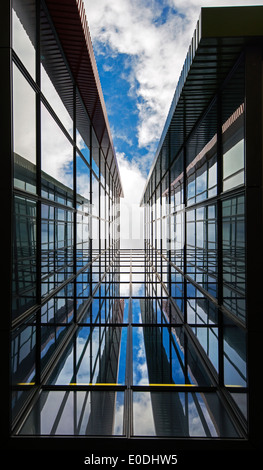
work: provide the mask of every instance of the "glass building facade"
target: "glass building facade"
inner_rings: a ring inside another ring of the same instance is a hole
[[[254,266],[262,260],[262,40],[263,8],[239,8],[202,9],[141,202],[144,207],[145,250],[120,250],[119,227],[119,202],[123,192],[82,0],[5,0],[1,5],[1,17],[6,20],[1,32],[1,61],[3,65],[1,95],[3,122],[1,129],[3,156],[1,188],[5,226],[0,238],[9,256],[3,281],[8,307],[0,325],[4,382],[11,384],[3,389],[3,435],[8,436],[10,449],[37,443],[38,448],[63,448],[64,444],[92,449],[141,449],[146,441],[149,449],[156,449],[156,441],[165,449],[174,449],[175,444],[187,449],[231,446],[237,449],[259,443],[262,406],[258,365],[262,321],[260,291],[261,283]]]
[[[210,379],[203,381],[204,375],[197,375],[195,385],[205,403],[201,406],[204,418],[210,416],[220,436],[248,439],[255,433],[260,434],[259,421],[254,415],[254,387],[259,377],[254,361],[257,356],[256,345],[261,333],[255,334],[253,323],[262,315],[259,311],[259,285],[255,278],[255,269],[262,258],[261,245],[262,228],[261,179],[257,174],[262,172],[262,41],[257,35],[261,36],[259,22],[252,23],[252,15],[262,15],[262,8],[202,9],[150,173],[148,177],[141,203],[144,208],[145,234],[145,252],[162,285],[166,289],[175,312],[172,320],[186,336],[188,342],[197,348],[196,364],[203,363]],[[223,415],[221,408],[229,412],[236,431],[228,423],[222,433],[217,426]],[[214,436],[212,429],[206,420],[207,436]],[[223,25],[232,20],[238,31]],[[185,394],[193,396],[186,387]],[[175,386],[178,377],[171,379]],[[240,26],[243,20],[247,27]],[[263,411],[260,404],[257,412]]]

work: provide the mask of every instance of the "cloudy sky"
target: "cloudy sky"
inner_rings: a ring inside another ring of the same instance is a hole
[[[142,238],[141,217],[138,206],[170,106],[176,86],[202,6],[231,6],[259,4],[263,2],[255,0],[126,0],[84,0],[91,35],[112,134],[124,188],[125,196],[121,206],[122,222],[122,239],[130,239],[123,247],[130,246],[131,239],[135,241]]]

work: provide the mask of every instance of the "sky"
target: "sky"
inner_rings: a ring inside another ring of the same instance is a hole
[[[124,190],[124,198],[121,202],[121,248],[143,248],[143,215],[139,205],[149,171],[151,167],[184,62],[199,16],[201,6],[224,6],[257,5],[263,2],[255,0],[129,0],[84,0],[87,17],[109,121]]]

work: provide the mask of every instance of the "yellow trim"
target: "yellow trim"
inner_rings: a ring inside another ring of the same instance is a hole
[[[181,387],[179,386],[184,387],[193,387],[196,385],[194,384],[161,384],[163,383],[157,384],[152,383],[148,385],[151,386],[163,386],[168,387],[166,386],[173,387],[178,387],[176,386]]]
[[[85,385],[88,386],[92,386],[96,385],[101,386],[114,385],[112,386],[121,385],[117,383],[71,383],[68,385],[77,385],[75,386],[79,385],[81,386]]]
[[[35,382],[26,382],[24,383],[17,383],[17,385],[35,385]]]
[[[235,387],[244,388],[244,387],[240,385],[227,384],[224,386],[229,387]]]

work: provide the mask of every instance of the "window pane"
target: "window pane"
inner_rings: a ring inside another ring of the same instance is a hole
[[[36,114],[35,93],[27,81],[18,69],[14,63],[13,65],[13,106],[14,138],[14,184],[15,186],[27,191],[36,192]]]
[[[198,393],[158,392],[153,391],[151,392],[133,392],[133,405],[134,435],[147,436],[210,437],[237,437],[237,433],[218,396],[214,393]]]
[[[41,75],[41,90],[45,97],[70,136],[73,137],[73,86],[70,74],[53,31],[53,28],[50,24],[45,12],[41,7],[40,21]]]
[[[235,325],[228,320],[226,325],[224,327],[224,382],[226,386],[230,386],[245,387],[247,384],[246,349],[246,337],[245,332]]]
[[[13,47],[16,53],[26,68],[33,78],[35,78],[35,22],[35,2],[32,0],[26,2],[22,0],[13,0]]]
[[[245,273],[245,225],[244,202],[244,196],[239,196],[223,201],[223,221],[222,225],[223,235],[223,278],[224,282],[223,289],[223,300],[224,304],[230,311],[244,320],[246,307],[245,298],[245,284],[246,280]]]
[[[13,251],[13,292],[12,296],[13,310],[13,317],[16,317],[35,304],[36,300],[36,202],[20,197],[15,196],[14,205],[14,228]]]
[[[244,65],[242,62],[224,89],[222,96],[222,112],[223,116],[222,129],[223,157],[223,191],[228,190],[240,185],[244,184],[244,161],[245,163],[244,138]]]
[[[41,107],[41,148],[42,178],[42,195],[51,199],[65,204],[72,205],[73,203],[73,150],[72,146],[62,131],[53,119],[43,104]]]
[[[90,213],[91,209],[90,204],[90,170],[85,161],[81,156],[77,154],[76,161],[76,169],[77,175],[76,181],[77,189],[76,201],[77,205],[77,209]]]
[[[43,391],[34,407],[28,417],[20,432],[21,435],[100,435],[108,436],[123,434],[123,423],[124,393],[112,391],[79,391],[75,392],[61,391]]]

